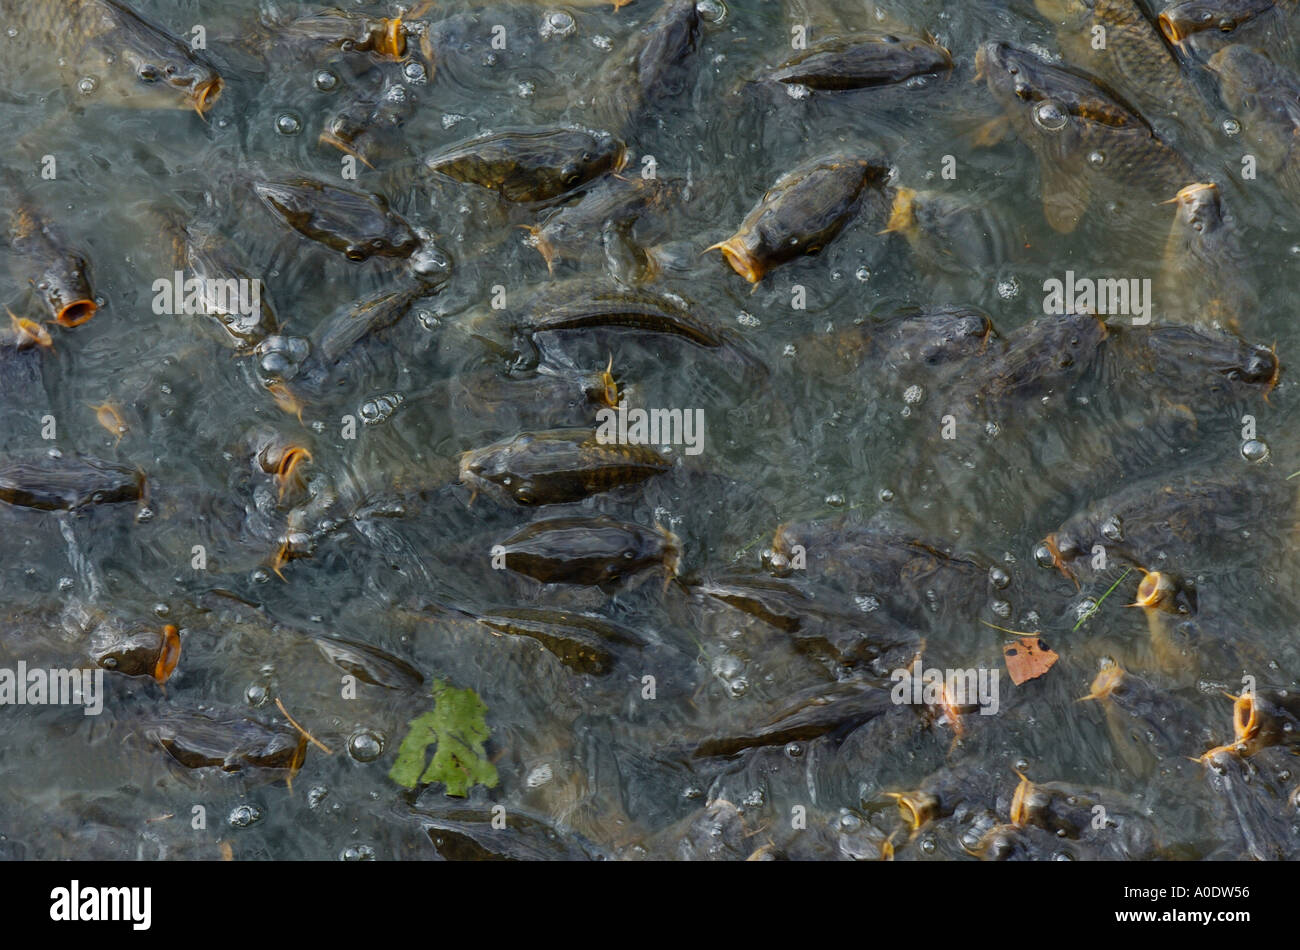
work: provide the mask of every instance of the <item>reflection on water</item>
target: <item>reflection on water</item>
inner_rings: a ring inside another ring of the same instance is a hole
[[[53,4],[5,2],[6,207],[13,213],[3,292],[14,321],[0,344],[3,668],[104,667],[102,716],[72,704],[7,706],[0,818],[4,855],[24,857],[267,858],[1114,858],[1292,856],[1294,618],[1292,385],[1281,370],[1300,341],[1288,312],[1299,258],[1292,172],[1265,103],[1291,80],[1224,46],[1240,43],[1299,70],[1287,13],[1270,9],[1228,33],[1196,31],[1142,4],[804,0],[765,4],[449,2],[400,21],[396,4],[349,5],[347,18],[302,3],[138,1],[142,16],[207,44],[121,75],[135,34],[60,29]],[[414,720],[475,779],[462,799],[443,781],[403,789],[389,774]],[[612,445],[580,431],[618,405],[703,419],[703,441],[622,429]],[[924,671],[968,671],[997,696],[920,688]],[[185,280],[216,280],[205,314],[186,304]],[[1005,651],[1019,643],[1038,674],[1013,684]],[[896,672],[916,664],[917,688],[895,702]],[[53,34],[67,69],[40,54]]]

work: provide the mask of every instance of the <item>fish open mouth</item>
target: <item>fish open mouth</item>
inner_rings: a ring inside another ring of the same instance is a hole
[[[1024,775],[1017,772],[1021,780],[1014,793],[1010,808],[1010,820],[1013,825],[1024,827],[1027,819],[1026,804],[1026,798],[1033,789],[1033,783]]]
[[[1167,599],[1173,588],[1172,582],[1160,572],[1147,572],[1138,586],[1137,598],[1132,606],[1136,606],[1144,608],[1155,608],[1161,606]]]
[[[1236,743],[1243,743],[1255,737],[1259,733],[1260,721],[1256,704],[1251,693],[1245,693],[1235,698],[1233,710],[1233,724]]]
[[[177,666],[181,650],[181,644],[177,627],[169,624],[164,627],[161,635],[162,643],[158,659],[153,672],[153,678],[160,684],[165,683]]]
[[[328,131],[322,131],[318,139],[319,143],[332,146],[349,155],[354,157],[370,168],[374,168],[371,162],[355,148],[350,144],[339,137]]]
[[[739,238],[734,237],[727,240],[713,245],[706,249],[705,253],[714,250],[720,250],[724,257],[735,272],[752,284],[758,283],[763,278],[763,270],[761,266],[744,247]]]
[[[1091,685],[1089,694],[1083,697],[1079,701],[1099,699],[1109,696],[1121,683],[1125,674],[1123,669],[1119,665],[1112,663],[1104,668],[1094,679]]]
[[[1178,45],[1186,37],[1179,30],[1177,25],[1173,19],[1165,13],[1161,13],[1157,18],[1158,26],[1162,33],[1171,44]]]
[[[919,830],[922,826],[933,818],[937,810],[937,802],[934,797],[922,791],[904,793],[889,793],[891,797],[896,799],[901,815],[912,831]]]
[[[916,218],[915,214],[917,194],[913,189],[899,187],[895,193],[886,227],[880,234],[901,232],[910,237],[915,236],[916,226]]]
[[[220,77],[213,77],[196,84],[191,93],[191,101],[199,115],[203,116],[215,103],[223,90],[223,83]]]
[[[376,53],[398,59],[402,58],[405,54],[405,36],[402,30],[402,17],[396,17],[384,20],[385,29],[376,46]]]
[[[70,328],[79,326],[92,319],[97,311],[97,306],[92,300],[83,298],[67,304],[60,308],[55,317],[55,322],[64,327]]]

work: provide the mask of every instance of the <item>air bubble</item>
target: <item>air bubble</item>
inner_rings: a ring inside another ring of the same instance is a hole
[[[359,762],[370,762],[378,758],[383,754],[385,742],[382,734],[372,730],[361,730],[350,737],[348,741],[348,750],[350,755]]]
[[[237,828],[243,828],[251,826],[263,818],[263,812],[256,806],[249,804],[242,804],[237,806],[231,811],[228,819],[231,826]]]
[[[295,135],[302,131],[303,125],[302,120],[295,114],[286,112],[279,115],[275,121],[276,131],[283,135]]]
[[[1260,440],[1252,439],[1244,442],[1241,447],[1241,453],[1243,458],[1250,462],[1261,462],[1265,460],[1269,457],[1270,451],[1266,443]]]
[[[573,16],[567,12],[556,10],[545,13],[539,32],[542,38],[547,39],[554,37],[566,37],[572,35],[576,30],[576,23]]]

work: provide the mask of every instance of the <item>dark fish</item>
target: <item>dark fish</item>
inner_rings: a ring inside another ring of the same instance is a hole
[[[75,327],[91,319],[98,310],[89,281],[87,261],[80,253],[70,248],[52,223],[28,204],[19,201],[10,215],[9,238],[23,275],[50,316],[63,327]]]
[[[1001,824],[988,829],[974,846],[968,849],[969,853],[986,861],[1032,861],[1039,862],[1055,860],[1098,860],[1101,856],[1090,851],[1077,841],[1065,841],[1053,833],[1036,826],[1018,826],[1014,824]]]
[[[560,583],[599,586],[613,584],[644,570],[662,567],[670,577],[676,575],[680,554],[677,538],[662,528],[649,528],[601,516],[593,518],[564,518],[533,522],[493,548],[494,556],[501,555],[508,569],[546,583]]]
[[[1113,744],[1122,760],[1141,775],[1145,772],[1144,765],[1169,759],[1196,758],[1212,740],[1211,731],[1191,705],[1176,694],[1160,690],[1147,680],[1126,671],[1116,664],[1107,664],[1092,682],[1090,693],[1082,699],[1100,701],[1105,708]]]
[[[553,211],[536,226],[526,228],[530,233],[529,243],[541,253],[551,271],[557,259],[577,257],[597,244],[608,234],[624,235],[646,211],[663,203],[670,188],[662,179],[637,177],[629,180],[610,178],[595,185],[577,202]]]
[[[1212,183],[1198,183],[1182,188],[1175,197],[1176,211],[1166,245],[1161,280],[1161,300],[1177,300],[1181,318],[1199,325],[1239,331],[1241,322],[1254,316],[1258,308],[1258,297],[1252,282],[1248,278],[1249,258],[1240,244],[1238,227],[1226,212],[1218,187]]]
[[[1177,59],[1137,0],[1036,0],[1039,9],[1058,23],[1058,37],[1066,59],[1096,75],[1155,114],[1182,113],[1186,119],[1202,122],[1206,118],[1200,100],[1184,75]]]
[[[535,373],[528,375],[503,374],[495,363],[484,371],[460,373],[450,381],[449,404],[453,412],[464,412],[471,418],[490,420],[490,434],[505,434],[560,425],[590,425],[600,408],[617,408],[620,398],[620,384],[613,373],[612,361],[600,369],[588,371],[561,365],[539,364]]]
[[[368,52],[385,59],[401,60],[408,55],[411,35],[423,36],[420,27],[405,21],[420,17],[431,3],[419,3],[415,9],[395,17],[373,17],[340,9],[332,9],[302,16],[273,26],[272,42],[324,50],[335,49],[345,52]],[[432,64],[432,51],[422,44],[422,50],[426,60]]]
[[[572,192],[606,173],[619,171],[627,160],[624,144],[608,133],[558,128],[536,131],[511,131],[486,134],[448,148],[424,160],[427,170],[461,182],[475,184],[495,191],[507,201],[531,203],[550,200]]]
[[[499,823],[480,807],[465,807],[455,804],[426,802],[423,797],[411,812],[432,843],[438,857],[447,861],[521,861],[560,860],[565,861],[598,860],[608,857],[599,848],[571,831],[561,831],[544,818],[519,807],[510,807]]]
[[[1266,397],[1275,386],[1281,373],[1280,363],[1275,353],[1262,345],[1246,343],[1230,332],[1169,324],[1168,325],[1113,328],[1107,341],[1107,358],[1115,375],[1140,380],[1143,388],[1160,394],[1162,398],[1215,407],[1258,396]]]
[[[859,595],[871,596],[913,617],[922,617],[932,611],[931,600],[968,616],[978,611],[988,592],[988,565],[948,552],[943,544],[909,534],[900,526],[853,519],[847,516],[825,521],[782,524],[777,530],[769,548],[761,554],[765,566],[774,574],[806,573],[810,579],[838,579]],[[805,566],[796,572],[795,564],[801,559]]]
[[[798,651],[824,659],[840,667],[863,667],[884,679],[894,670],[909,667],[923,646],[918,633],[881,611],[864,613],[844,597],[837,598],[831,590],[818,589],[811,593],[789,581],[758,576],[727,578],[707,581],[692,588],[692,595],[717,601],[753,617],[787,634]]]
[[[1291,780],[1293,755],[1288,751],[1280,762],[1263,752],[1246,757],[1229,748],[1219,748],[1204,756],[1206,781],[1216,800],[1216,826],[1221,830],[1236,829],[1237,835],[1232,846],[1241,847],[1241,853],[1222,854],[1224,858],[1248,858],[1257,861],[1295,860],[1297,854],[1294,829],[1294,816],[1286,814],[1293,809],[1284,782]]]
[[[225,772],[238,772],[248,770],[286,770],[292,774],[301,766],[306,754],[307,740],[302,734],[288,726],[269,724],[244,716],[233,710],[215,710],[210,713],[180,708],[165,708],[144,720],[139,729],[147,738],[161,746],[174,760],[189,769],[216,767]]]
[[[542,505],[574,501],[624,485],[633,485],[671,469],[673,463],[653,448],[636,445],[604,444],[597,439],[595,429],[558,429],[523,434],[463,454],[460,463],[461,482],[502,494],[520,505]]]
[[[1163,201],[1197,178],[1187,161],[1157,136],[1137,111],[1089,75],[1052,64],[1033,53],[1003,43],[993,42],[980,46],[976,58],[977,69],[1018,137],[1039,156],[1044,213],[1049,224],[1060,233],[1073,231],[1088,208],[1097,185],[1104,181],[1133,191],[1154,202]]]
[[[1036,783],[1023,778],[1016,790],[1010,808],[1011,823],[1020,828],[1033,827],[1049,832],[1055,837],[1087,842],[1094,845],[1102,856],[1134,860],[1151,860],[1160,857],[1161,846],[1152,822],[1143,814],[1139,805],[1117,791],[1099,790],[1066,782]]]
[[[1053,394],[1066,392],[1086,376],[1096,364],[1102,352],[1101,345],[1109,333],[1106,325],[1090,314],[1067,314],[1038,318],[1007,336],[1003,347],[989,359],[976,365],[954,385],[950,403],[984,410],[997,415],[1029,407],[1033,402]]]
[[[105,623],[98,626],[92,634],[88,657],[98,666],[129,676],[150,676],[160,683],[166,681],[174,670],[179,659],[181,646],[177,628],[171,624],[156,628],[137,624],[124,629],[118,625]]]
[[[1262,53],[1241,44],[1233,44],[1213,54],[1206,66],[1218,76],[1220,93],[1226,105],[1241,123],[1246,139],[1259,154],[1261,169],[1276,176],[1285,194],[1293,201],[1300,201],[1300,154],[1295,144],[1300,134],[1300,78],[1289,70],[1274,63]]]
[[[1230,33],[1243,24],[1279,6],[1277,0],[1182,0],[1166,7],[1157,18],[1160,29],[1171,44],[1179,45],[1205,31],[1214,30],[1224,34]]]
[[[22,45],[77,69],[77,76],[84,76],[89,67],[107,63],[111,68],[105,88],[112,100],[158,107],[190,105],[202,116],[219,97],[224,82],[207,58],[191,50],[188,44],[147,21],[117,0],[58,0],[54,2],[31,3],[24,0],[4,0],[0,5],[0,16]]]
[[[951,306],[931,309],[909,308],[883,318],[863,318],[844,330],[814,336],[796,346],[798,365],[808,372],[826,376],[837,375],[866,365],[870,367],[873,378],[910,379],[945,367],[959,368],[969,359],[986,355],[991,359],[999,350],[997,334],[987,313],[975,307]]]
[[[578,672],[598,676],[605,675],[612,671],[617,661],[613,648],[624,647],[641,648],[645,642],[638,634],[601,618],[544,608],[504,607],[490,610],[477,615],[478,622],[498,634],[534,640],[555,656],[566,666]]]
[[[940,191],[921,191],[899,186],[895,191],[885,232],[899,234],[907,240],[912,250],[918,271],[928,278],[932,275],[966,278],[972,273],[996,272],[1023,250],[1023,239],[1017,240],[1017,226],[1008,221],[1002,206]]]
[[[319,140],[323,144],[332,146],[347,154],[352,155],[371,168],[382,158],[399,150],[401,129],[415,111],[415,98],[406,83],[387,81],[377,93],[361,95],[348,102],[326,119]]]
[[[88,456],[73,455],[56,458],[43,457],[35,461],[10,461],[0,466],[0,500],[13,505],[49,511],[74,510],[85,506],[139,501],[144,493],[145,475],[138,469]]]
[[[373,256],[406,258],[411,256],[420,244],[418,237],[402,217],[389,209],[387,202],[382,196],[358,193],[323,182],[303,178],[282,182],[256,182],[253,189],[273,212],[287,224],[305,236],[343,253],[349,260],[364,261]]]
[[[789,84],[796,84],[816,90],[852,90],[899,83],[914,77],[949,72],[953,66],[952,58],[946,49],[931,40],[882,32],[869,31],[819,43],[763,75],[763,79]]]
[[[632,329],[650,333],[677,336],[703,347],[718,348],[729,342],[722,331],[695,315],[684,299],[647,290],[627,290],[579,280],[550,285],[529,299],[518,315],[517,331],[531,336],[539,333],[588,330],[603,327]]]
[[[379,648],[363,643],[328,636],[307,634],[327,659],[338,668],[364,682],[389,689],[416,689],[424,683],[424,677],[418,670],[405,661]]]
[[[925,779],[919,787],[900,793],[888,793],[897,803],[900,814],[911,830],[915,831],[931,822],[947,817],[963,806],[1002,811],[1013,795],[1010,779],[993,774],[991,770],[977,764],[960,764],[944,768]]]
[[[428,287],[412,285],[394,290],[382,290],[327,319],[317,329],[312,349],[319,360],[328,366],[342,359],[363,340],[375,332],[393,326],[405,316],[416,299],[428,292]]]
[[[801,255],[817,253],[835,238],[856,212],[864,189],[882,181],[887,171],[884,167],[862,159],[837,156],[805,163],[781,177],[742,222],[735,235],[706,249],[719,249],[734,271],[752,283],[757,283],[772,269]]]
[[[888,691],[852,682],[829,687],[821,685],[803,691],[789,698],[772,717],[750,729],[731,735],[706,739],[697,744],[693,753],[696,758],[734,756],[748,749],[810,740],[833,734],[846,734],[853,729],[893,709],[894,705]]]
[[[1256,476],[1254,472],[1233,468],[1211,472],[1189,471],[1137,480],[1093,504],[1065,522],[1043,542],[1053,562],[1067,577],[1089,569],[1097,547],[1105,550],[1108,561],[1124,561],[1139,567],[1158,564],[1165,560],[1191,568],[1186,559],[1248,546],[1257,548],[1259,541],[1253,536],[1276,524],[1293,504],[1287,487],[1283,481]],[[1243,530],[1253,535],[1249,541],[1242,538]]]
[[[646,111],[679,102],[687,95],[701,31],[701,22],[694,0],[666,0],[657,15],[630,39],[622,50],[610,59],[597,75],[592,88],[598,117],[612,127],[626,128],[638,121]]]
[[[252,281],[243,258],[224,235],[198,225],[189,224],[179,212],[161,212],[162,227],[172,241],[175,264],[212,289],[222,284],[227,290],[224,296],[209,292],[204,295],[203,314],[213,317],[223,331],[222,339],[240,349],[252,348],[278,330],[278,322],[270,304],[261,297],[265,290],[259,281],[259,295],[255,306],[244,312],[238,304],[242,302],[238,293],[239,281]]]

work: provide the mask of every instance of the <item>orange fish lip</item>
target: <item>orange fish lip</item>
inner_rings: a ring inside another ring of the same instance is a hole
[[[1025,822],[1025,799],[1033,787],[1033,783],[1024,775],[1017,772],[1021,780],[1014,792],[1009,815],[1011,824],[1024,828]]]
[[[1125,671],[1116,664],[1111,664],[1103,669],[1094,679],[1091,685],[1089,694],[1083,697],[1079,701],[1105,698],[1117,688],[1125,675]]]
[[[1250,693],[1245,693],[1234,700],[1233,715],[1233,722],[1236,743],[1246,742],[1257,735],[1260,725],[1257,708]]]
[[[932,818],[936,804],[933,797],[922,791],[901,793],[888,793],[897,803],[902,816],[912,831],[917,831]]]
[[[275,471],[276,478],[279,483],[279,495],[282,499],[285,492],[302,464],[311,462],[313,458],[309,450],[298,446],[291,446],[283,452]]]
[[[157,663],[152,675],[157,682],[161,684],[166,682],[174,671],[178,663],[181,651],[181,643],[176,625],[169,625],[164,626],[162,633],[162,646]]]
[[[220,96],[223,88],[223,81],[218,75],[197,84],[191,91],[190,97],[197,112],[202,116],[209,110]]]
[[[1274,370],[1263,395],[1264,401],[1269,402],[1268,398],[1279,382],[1282,366],[1276,355],[1277,344],[1276,341],[1270,349],[1274,357]]]
[[[405,37],[402,31],[402,16],[389,19],[384,19],[385,29],[380,43],[376,45],[376,52],[398,60],[405,55]]]
[[[1176,46],[1180,44],[1186,37],[1179,32],[1177,25],[1166,13],[1161,13],[1157,18],[1158,26],[1162,33],[1170,43]]]
[[[735,272],[752,284],[757,284],[764,276],[763,268],[743,246],[738,237],[733,237],[706,248],[705,253],[714,250],[720,250],[726,260]]]
[[[1171,587],[1164,575],[1158,572],[1147,572],[1140,583],[1137,592],[1137,599],[1131,606],[1146,608],[1157,607],[1164,599]]]
[[[81,298],[65,305],[60,308],[55,316],[55,322],[64,327],[71,328],[79,326],[91,320],[97,311],[97,305],[94,301],[87,298]]]
[[[317,142],[324,144],[330,145],[349,155],[353,156],[364,164],[369,168],[373,169],[375,167],[364,156],[348,143],[332,133],[327,131],[322,131]]]

